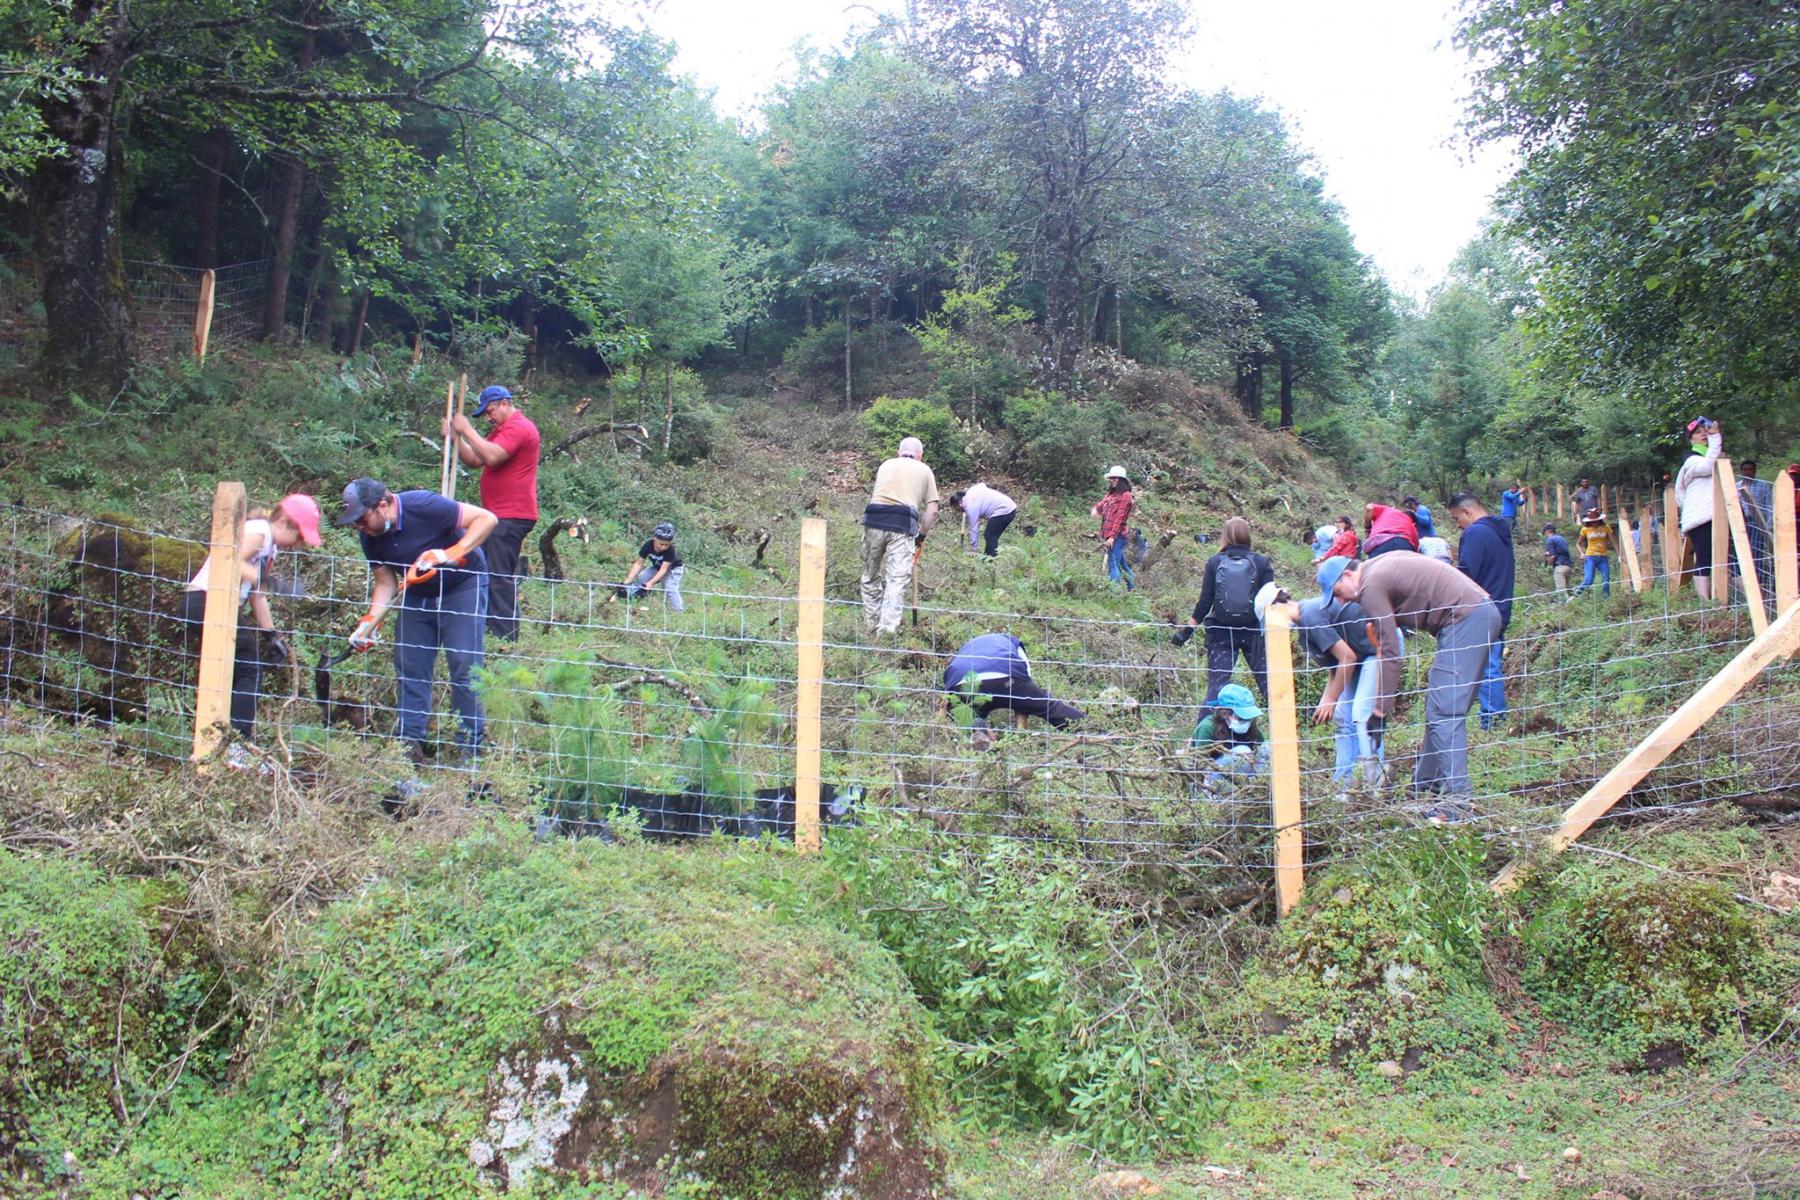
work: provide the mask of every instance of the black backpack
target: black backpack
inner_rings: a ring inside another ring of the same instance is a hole
[[[1215,575],[1215,585],[1212,611],[1223,623],[1238,624],[1252,624],[1255,620],[1254,603],[1257,587],[1258,568],[1255,559],[1250,555],[1236,556],[1225,555],[1220,558]]]

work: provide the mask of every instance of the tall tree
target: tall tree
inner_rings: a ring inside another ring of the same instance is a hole
[[[1518,143],[1523,164],[1504,197],[1517,226],[1544,259],[1540,350],[1572,384],[1634,397],[1644,419],[1667,423],[1702,397],[1707,411],[1754,416],[1759,426],[1800,424],[1800,160],[1800,5],[1788,0],[1722,0],[1701,4],[1656,0],[1480,0],[1469,7],[1458,34],[1478,70],[1469,123],[1477,137]]]

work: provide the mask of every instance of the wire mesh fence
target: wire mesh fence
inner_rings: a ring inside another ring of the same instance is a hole
[[[145,350],[157,353],[188,353],[192,350],[196,316],[201,306],[205,269],[129,259],[126,264],[132,294],[138,342]],[[260,332],[268,271],[268,259],[221,266],[213,271],[213,309],[209,342],[214,349],[241,345],[255,339]]]
[[[1038,578],[1016,613],[945,604],[1006,567],[972,554],[933,566],[933,588],[892,637],[870,634],[842,548],[827,577],[820,731],[823,823],[888,819],[922,830],[925,844],[994,837],[1039,843],[1094,863],[1253,883],[1275,867],[1265,712],[1243,737],[1195,736],[1217,693],[1200,642],[1174,647],[1166,622],[1083,608],[1064,581]],[[520,588],[523,629],[516,643],[490,639],[472,680],[479,709],[479,758],[463,752],[469,730],[440,668],[413,772],[454,771],[520,783],[548,831],[613,836],[630,827],[653,837],[794,834],[799,603],[791,593],[682,589],[680,606],[661,589],[632,597],[617,580],[525,578]],[[1505,705],[1469,715],[1467,821],[1486,836],[1522,846],[1554,828],[1565,810],[1754,636],[1744,604],[1711,604],[1665,586],[1637,592],[1622,582],[1569,595],[1522,549],[1515,612],[1498,658]],[[185,761],[193,738],[195,630],[186,588],[208,552],[205,541],[19,508],[5,508],[1,662],[9,721],[57,720],[111,751],[171,765]],[[370,569],[357,554],[282,553],[263,582],[292,655],[272,662],[253,632],[239,646],[237,688],[253,701],[253,722],[237,722],[246,766],[304,777],[312,756],[391,746],[400,721],[394,645],[345,657],[345,636],[368,608]],[[1409,635],[1379,770],[1319,707],[1333,668],[1292,642],[1305,860],[1310,869],[1356,853],[1417,823],[1432,798],[1408,790],[1422,737],[1433,638]],[[1786,660],[1762,673],[1607,816],[1622,821],[1731,800],[1749,807],[1790,805],[1800,771],[1799,677]],[[944,668],[969,638],[994,631],[1016,635],[1029,655],[1032,679],[1082,714],[1064,729],[1033,718],[1013,727],[998,710],[983,729],[978,698],[945,690]],[[1237,661],[1234,679],[1268,707],[1255,676]]]

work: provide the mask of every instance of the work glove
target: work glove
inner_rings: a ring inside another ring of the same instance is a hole
[[[927,536],[923,532],[915,536],[915,547],[921,549]]]
[[[287,663],[290,659],[289,645],[276,629],[261,630],[261,656],[264,662]]]
[[[464,558],[444,549],[430,549],[422,553],[413,563],[412,572],[421,577],[426,577],[445,567],[459,567],[463,564]]]
[[[1191,625],[1181,625],[1171,637],[1171,643],[1177,647],[1185,646],[1193,637],[1196,627]]]
[[[348,638],[352,649],[360,653],[373,649],[376,644],[379,627],[379,621],[375,613],[371,612],[364,616]]]

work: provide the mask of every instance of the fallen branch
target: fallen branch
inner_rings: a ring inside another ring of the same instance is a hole
[[[698,692],[688,685],[665,673],[639,665],[611,660],[597,654],[593,658],[598,665],[636,672],[633,677],[609,685],[612,691],[617,691],[647,683],[653,683],[665,686],[684,695],[692,707],[702,715],[710,715],[710,710]]]
[[[636,442],[641,446],[647,446],[650,433],[643,424],[614,422],[610,421],[579,430],[565,438],[551,449],[550,454],[564,453],[583,441],[603,433],[634,432],[636,436],[628,439]]]

